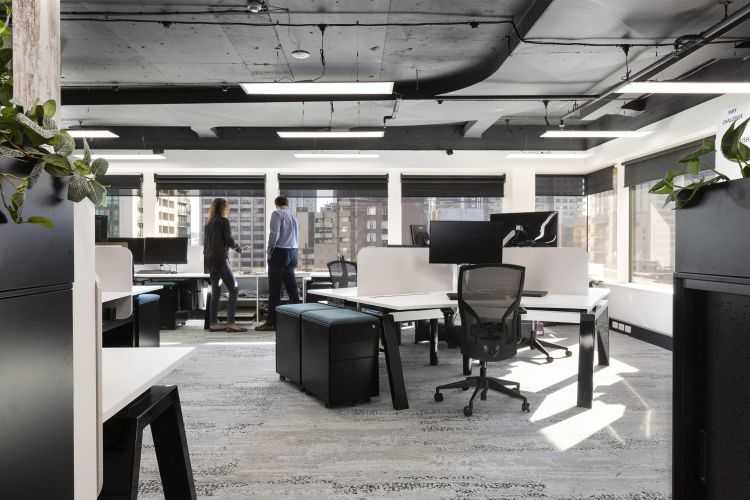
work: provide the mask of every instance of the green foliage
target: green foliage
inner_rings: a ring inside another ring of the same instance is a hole
[[[665,206],[674,203],[676,208],[689,208],[697,199],[701,190],[707,186],[730,180],[727,176],[717,171],[702,160],[704,156],[717,153],[715,141],[705,140],[699,149],[681,158],[679,162],[686,165],[684,169],[676,171],[669,170],[663,179],[654,185],[648,192],[655,194],[666,195]],[[741,141],[750,118],[737,125],[735,121],[722,137],[720,144],[720,150],[723,156],[728,160],[738,164],[742,177],[750,177],[750,148]]]
[[[84,139],[84,158],[71,160],[71,156],[75,149],[75,140],[65,131],[57,128],[53,119],[57,111],[57,104],[53,99],[40,103],[36,101],[28,105],[14,100],[13,91],[11,24],[11,8],[9,0],[0,0],[0,9],[5,8],[5,18],[0,24],[0,155],[27,161],[32,167],[27,174],[22,176],[0,172],[0,201],[13,222],[37,224],[43,227],[52,227],[51,219],[41,216],[23,217],[25,194],[39,179],[43,172],[68,181],[68,200],[76,202],[88,199],[97,205],[104,205],[106,198],[106,188],[95,179],[106,172],[108,167],[106,160],[99,158],[93,160],[88,144]],[[0,210],[0,221],[8,220]]]

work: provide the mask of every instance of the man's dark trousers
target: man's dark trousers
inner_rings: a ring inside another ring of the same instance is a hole
[[[275,248],[272,252],[269,261],[269,310],[267,322],[274,325],[276,324],[276,308],[281,302],[281,291],[282,283],[285,288],[289,297],[289,303],[295,304],[300,302],[295,275],[295,269],[298,263],[297,248]]]

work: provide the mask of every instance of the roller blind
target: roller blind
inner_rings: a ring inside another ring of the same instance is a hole
[[[625,169],[625,186],[629,187],[663,178],[668,170],[677,170],[684,169],[686,165],[678,162],[679,159],[700,148],[704,140],[702,139],[652,154],[627,162],[622,163]],[[715,165],[715,155],[706,155],[701,159],[713,169]],[[713,139],[712,136],[706,139]]]
[[[97,178],[97,179],[102,185],[107,186],[107,192],[108,196],[140,196],[142,187],[142,175],[105,175]]]
[[[221,196],[239,196],[256,197],[265,195],[265,175],[249,176],[231,176],[161,175],[157,174],[155,178],[157,194],[162,195],[172,191],[179,191],[188,196],[214,197]]]
[[[585,177],[580,175],[536,175],[536,196],[586,196],[585,181]]]
[[[615,174],[614,166],[610,166],[585,175],[585,189],[586,195],[590,195],[614,190]]]
[[[388,191],[388,175],[279,175],[279,182],[280,195],[290,197],[317,197],[321,196],[342,197],[387,197]]]
[[[401,175],[402,197],[503,197],[505,176],[435,176]]]

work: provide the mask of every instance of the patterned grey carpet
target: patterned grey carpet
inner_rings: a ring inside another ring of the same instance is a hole
[[[392,409],[384,361],[381,354],[380,398],[359,406],[326,409],[320,402],[279,379],[275,371],[273,333],[209,334],[193,321],[188,327],[162,334],[163,349],[177,344],[199,346],[189,359],[163,381],[179,387],[198,498],[207,499],[294,498],[444,498],[654,500],[670,498],[671,411],[671,352],[613,333],[611,341],[612,365],[596,370],[595,406],[589,411],[575,407],[577,355],[547,364],[534,352],[524,349],[514,360],[492,366],[489,375],[519,381],[531,404],[531,413],[520,412],[520,402],[491,392],[486,401],[478,401],[471,419],[461,413],[470,395],[459,390],[446,392],[442,404],[433,401],[434,386],[456,380],[461,376],[460,352],[440,344],[440,366],[429,366],[427,345],[415,345],[409,329],[404,330],[402,356],[411,409],[399,412]],[[164,498],[149,433],[144,438],[139,499]],[[577,327],[565,326],[546,333],[567,345],[576,346]]]

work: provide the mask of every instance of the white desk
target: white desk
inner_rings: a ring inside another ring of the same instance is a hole
[[[102,348],[102,381],[101,388],[102,420],[106,421],[146,391],[156,382],[172,371],[191,352],[196,348],[193,347],[153,347],[149,348]]]
[[[609,289],[591,287],[586,295],[549,294],[543,297],[523,297],[520,305],[528,311],[524,319],[555,321],[580,324],[579,337],[578,406],[591,408],[593,395],[593,373],[594,345],[598,340],[599,365],[609,365],[609,355],[607,305],[605,299],[609,294]],[[457,301],[448,299],[447,292],[434,292],[414,294],[373,296],[358,296],[356,288],[310,290],[312,294],[343,300],[374,308],[382,311],[383,341],[394,409],[408,409],[408,404],[396,334],[396,322],[410,320],[403,312],[439,310],[445,312],[446,322],[450,321],[447,313],[458,306]],[[435,323],[431,329],[430,352],[430,364],[437,364],[437,329]],[[464,358],[464,371],[469,370],[468,358]]]
[[[102,303],[110,302],[119,299],[136,296],[158,290],[164,288],[160,285],[150,285],[148,286],[132,286],[131,291],[102,292]]]

